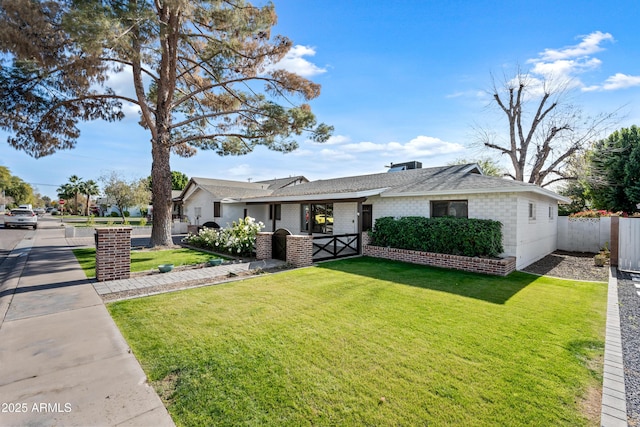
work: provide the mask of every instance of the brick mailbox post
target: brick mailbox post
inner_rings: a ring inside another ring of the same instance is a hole
[[[107,228],[96,228],[95,236],[96,250],[96,281],[104,281],[130,278],[130,266],[131,236],[132,227],[109,227]]]

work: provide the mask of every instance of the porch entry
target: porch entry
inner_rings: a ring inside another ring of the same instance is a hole
[[[287,253],[286,249],[287,245],[287,236],[292,234],[290,231],[281,228],[275,231],[272,236],[272,258],[285,261],[287,260],[286,257]]]
[[[619,218],[619,242],[618,246],[619,250],[618,261],[618,267],[620,270],[629,271],[640,272],[640,218]]]

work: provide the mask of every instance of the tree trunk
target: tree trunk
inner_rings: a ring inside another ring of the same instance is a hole
[[[152,168],[151,172],[152,180],[152,194],[153,216],[151,240],[151,246],[171,246],[173,243],[171,233],[171,220],[172,208],[171,185],[170,154],[170,149],[168,144],[163,143],[162,139],[168,139],[169,135],[162,133],[159,136],[159,141],[152,141]]]

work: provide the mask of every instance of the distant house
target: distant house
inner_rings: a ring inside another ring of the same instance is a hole
[[[522,268],[554,251],[557,239],[557,204],[569,202],[567,198],[535,185],[483,175],[481,169],[475,164],[422,168],[419,162],[394,165],[391,172],[313,181],[300,177],[253,183],[193,178],[182,194],[185,212],[193,224],[214,221],[223,227],[239,218],[249,215],[265,223],[267,232],[283,228],[294,234],[333,235],[353,234],[357,235],[372,228],[377,218],[384,217],[422,216],[426,217],[449,216],[498,220],[503,224],[504,255],[515,256],[517,268]]]

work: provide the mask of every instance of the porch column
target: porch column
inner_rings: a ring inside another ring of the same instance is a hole
[[[360,199],[357,203],[357,232],[358,236],[357,241],[357,250],[358,254],[362,255],[362,202]]]
[[[274,205],[273,203],[269,205],[269,210],[271,215],[272,221],[272,230],[270,231],[275,232],[276,230],[276,220],[275,203]]]

